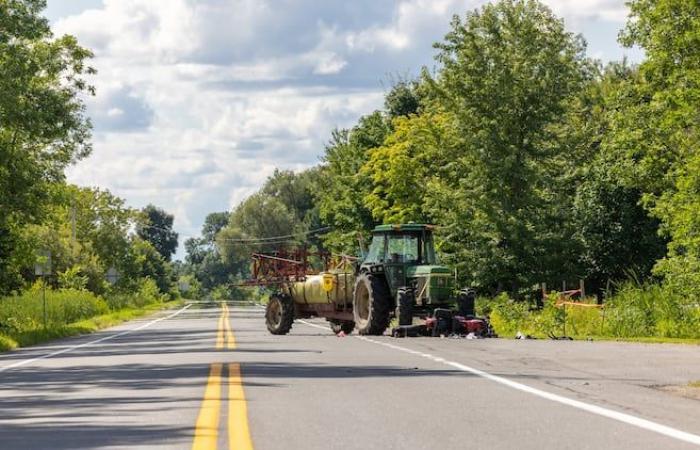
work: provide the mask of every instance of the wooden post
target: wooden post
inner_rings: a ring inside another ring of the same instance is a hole
[[[582,279],[580,279],[580,296],[582,300],[585,298],[585,281]]]

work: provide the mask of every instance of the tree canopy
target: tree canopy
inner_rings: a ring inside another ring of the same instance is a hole
[[[532,0],[500,0],[454,17],[445,38],[436,44],[435,70],[424,69],[418,79],[398,78],[385,95],[384,108],[360,117],[355,126],[332,131],[319,166],[297,173],[277,171],[259,191],[233,209],[228,225],[217,235],[216,246],[223,258],[244,275],[248,253],[273,246],[254,239],[288,235],[325,227],[332,229],[312,244],[338,252],[357,252],[357,239],[381,222],[431,222],[439,225],[438,246],[445,262],[457,269],[462,281],[490,292],[508,290],[518,296],[542,281],[554,285],[583,278],[599,294],[623,279],[663,276],[665,283],[688,287],[700,280],[698,225],[696,125],[698,112],[698,6],[677,0],[641,0],[629,2],[631,17],[620,38],[625,45],[640,45],[648,54],[642,64],[631,66],[624,60],[604,66],[587,56],[584,38],[567,31],[564,22],[542,3]],[[196,260],[200,247],[192,246],[191,257]]]
[[[162,209],[149,204],[141,212],[141,219],[138,223],[136,228],[138,236],[142,239],[150,243],[165,260],[169,261],[177,249],[178,243],[178,234],[173,230],[174,216]]]

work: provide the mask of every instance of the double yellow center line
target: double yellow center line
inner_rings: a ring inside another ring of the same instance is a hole
[[[223,303],[222,309],[222,313],[219,319],[218,329],[216,343],[216,349],[236,349],[236,342],[231,327],[229,319],[229,309],[226,303]]]
[[[217,448],[221,409],[223,381],[222,375],[225,364],[215,362],[211,367],[202,405],[197,419],[192,450],[211,450]],[[239,363],[230,363],[226,365],[228,369],[228,377],[226,385],[228,389],[228,441],[230,450],[253,450],[247,416],[247,407]],[[216,343],[216,349],[236,349],[236,344],[229,320],[229,311],[228,307],[224,302],[218,324]]]

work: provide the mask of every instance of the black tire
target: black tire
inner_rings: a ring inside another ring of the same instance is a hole
[[[357,278],[354,286],[353,297],[353,308],[354,322],[360,335],[382,335],[389,325],[390,321],[390,294],[387,286],[385,280],[373,276],[369,274],[360,274]]]
[[[334,334],[336,335],[342,331],[347,335],[351,334],[355,327],[355,322],[351,321],[330,320],[330,327]]]
[[[459,314],[466,317],[473,316],[475,315],[475,308],[476,292],[472,289],[468,288],[460,291],[459,295],[457,297],[457,302]]]
[[[396,315],[398,319],[399,326],[412,325],[413,321],[413,315],[414,293],[412,289],[406,288],[402,288],[397,291],[397,310]]]
[[[285,335],[291,330],[294,319],[294,304],[292,299],[290,296],[283,294],[272,294],[266,308],[266,324],[269,331],[275,335]]]

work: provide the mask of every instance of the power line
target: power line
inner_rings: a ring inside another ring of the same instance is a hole
[[[296,240],[282,240],[278,241],[253,242],[229,242],[225,241],[216,243],[220,245],[233,246],[242,246],[240,247],[249,246],[263,246],[268,245],[291,244],[296,244],[300,241]]]
[[[135,225],[138,227],[154,229],[168,232],[172,232],[177,233],[173,228],[165,228],[152,225],[148,225],[140,222],[134,221]]]
[[[267,241],[276,241],[315,234],[318,234],[327,231],[331,230],[332,227],[324,227],[315,229],[304,232],[280,236],[260,238],[236,239],[225,239],[221,238],[215,240],[220,241],[230,242],[245,243],[264,243]]]

